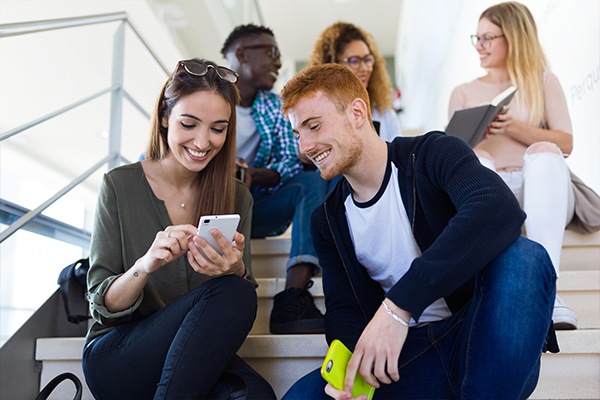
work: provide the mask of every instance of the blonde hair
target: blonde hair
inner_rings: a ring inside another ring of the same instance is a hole
[[[542,127],[546,125],[546,117],[543,84],[543,72],[548,69],[548,64],[538,39],[536,24],[531,13],[525,5],[512,1],[498,4],[488,8],[481,14],[480,19],[485,18],[502,29],[508,46],[507,67],[512,84],[518,88],[517,100],[525,105],[530,112],[529,125],[537,127]]]
[[[231,113],[224,145],[219,152],[202,171],[197,174],[198,189],[194,203],[197,207],[194,221],[196,225],[202,215],[228,214],[234,212],[235,193],[236,121],[236,111],[235,107],[239,102],[239,93],[235,84],[220,78],[217,74],[215,68],[209,68],[206,75],[198,76],[190,74],[183,68],[178,68],[169,78],[161,90],[152,114],[150,128],[150,139],[145,154],[146,159],[160,161],[166,157],[170,151],[168,143],[168,128],[162,125],[163,119],[168,119],[173,108],[179,101],[197,92],[206,92],[218,94],[230,105]],[[202,62],[217,67],[215,63],[201,59],[196,59]]]
[[[360,28],[352,24],[339,21],[328,27],[321,33],[314,46],[314,48],[309,60],[309,66],[321,65],[327,63],[339,63],[338,56],[350,42],[357,40],[363,41],[369,49],[370,53],[375,56],[375,62],[367,89],[369,95],[371,108],[377,108],[381,113],[386,110],[392,109],[392,99],[391,95],[392,89],[390,78],[385,68],[386,62],[380,54],[374,39],[371,35]]]

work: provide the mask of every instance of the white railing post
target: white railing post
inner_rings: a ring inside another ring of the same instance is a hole
[[[113,43],[113,59],[112,82],[112,87],[116,86],[119,88],[111,93],[111,99],[110,123],[109,136],[109,154],[117,154],[117,157],[109,161],[108,169],[112,169],[120,165],[121,157],[121,139],[122,117],[123,95],[124,91],[123,87],[124,71],[124,59],[125,35],[126,21],[123,20],[115,33]]]

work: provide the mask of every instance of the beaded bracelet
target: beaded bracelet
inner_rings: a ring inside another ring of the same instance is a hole
[[[382,301],[382,303],[386,312],[395,320],[405,326],[409,327],[409,322],[406,321],[397,315],[392,312],[392,311],[385,302],[386,301]]]

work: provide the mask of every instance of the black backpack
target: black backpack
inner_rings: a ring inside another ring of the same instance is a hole
[[[87,274],[89,267],[89,259],[85,258],[86,259],[81,259],[63,269],[59,275],[58,282],[63,300],[68,321],[75,324],[79,324],[80,322],[88,320],[91,316],[83,315],[71,314],[69,310],[69,286],[71,283],[81,287],[85,294],[87,286],[86,282]]]

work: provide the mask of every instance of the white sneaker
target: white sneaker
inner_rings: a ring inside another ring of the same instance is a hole
[[[577,318],[575,312],[568,307],[560,297],[556,295],[554,308],[552,317],[554,324],[556,330],[573,330],[577,329]]]

